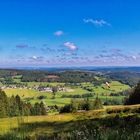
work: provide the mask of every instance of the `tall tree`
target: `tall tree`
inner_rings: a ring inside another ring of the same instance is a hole
[[[46,115],[46,109],[44,104],[41,100],[40,106],[41,110],[41,115]]]
[[[58,91],[58,87],[56,86],[52,87],[52,89],[53,97],[51,98],[55,99],[56,92]]]
[[[5,92],[3,92],[0,88],[0,117],[6,117],[8,115],[8,111],[7,104],[8,100],[6,95]]]
[[[140,104],[140,82],[139,82],[132,93],[130,95],[128,99],[126,99],[125,104],[131,105],[132,104]]]

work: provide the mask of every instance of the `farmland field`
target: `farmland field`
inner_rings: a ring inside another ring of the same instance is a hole
[[[110,88],[107,88],[105,84],[103,84],[100,86],[94,86],[93,84],[89,83],[84,83],[80,84],[83,86],[75,86],[69,87],[71,86],[66,87],[67,91],[60,91],[56,93],[55,99],[52,99],[52,93],[50,92],[42,92],[32,89],[27,89],[21,88],[11,89],[13,88],[4,89],[4,90],[9,97],[13,95],[15,95],[13,96],[19,95],[23,100],[28,101],[34,104],[35,102],[39,102],[42,101],[46,103],[46,105],[50,106],[51,105],[55,105],[62,106],[66,104],[69,104],[71,100],[71,98],[62,98],[63,95],[80,95],[84,94],[89,93],[93,94],[93,97],[89,97],[91,100],[96,98],[97,96],[98,95],[104,102],[106,99],[115,100],[121,103],[124,98],[124,96],[109,96],[111,92],[117,94],[118,92],[122,92],[131,88],[127,85],[121,83],[117,81],[112,81],[110,84]],[[46,85],[50,85],[54,86],[60,85],[64,85],[64,83],[60,83],[36,82],[28,82],[29,87],[41,85],[45,86]],[[86,86],[91,88],[93,91],[91,92],[82,88],[82,87],[87,87]],[[37,98],[41,96],[44,96],[45,99],[39,99]]]

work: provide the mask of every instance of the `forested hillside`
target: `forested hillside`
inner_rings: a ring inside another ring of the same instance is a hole
[[[52,72],[48,71],[30,70],[0,70],[0,81],[6,83],[14,83],[14,81],[12,81],[12,77],[15,76],[19,76],[19,79],[23,82],[58,82],[71,83],[75,83],[90,82],[97,81],[96,76],[101,77],[105,81],[116,80],[121,82],[122,83],[127,84],[131,86],[135,86],[139,81],[140,77],[140,73],[136,71],[114,71],[108,71],[102,71],[81,71],[82,70],[76,71],[72,70],[66,71],[56,71]]]

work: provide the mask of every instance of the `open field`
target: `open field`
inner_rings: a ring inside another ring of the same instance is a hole
[[[1,118],[0,121],[0,134],[2,134],[10,130],[11,129],[18,127],[19,124],[20,126],[20,123],[27,123],[44,122],[66,122],[79,120],[92,119],[106,117],[111,115],[115,115],[116,113],[120,113],[124,111],[125,110],[129,110],[129,108],[131,113],[131,110],[134,114],[135,112],[134,110],[140,109],[140,105],[129,105],[125,106],[121,105],[116,105],[118,106],[104,106],[104,109],[96,110],[87,111],[74,113],[68,113],[55,115],[37,116],[29,116],[21,117],[5,118]],[[107,111],[112,111],[112,113],[108,114],[107,115]],[[127,113],[129,113],[128,111]]]
[[[21,134],[22,130],[27,135],[33,136],[37,134],[46,134],[49,136],[53,135],[55,133],[65,132],[69,131],[74,130],[74,127],[78,127],[76,125],[83,121],[85,121],[85,123],[88,121],[94,122],[94,120],[98,121],[98,119],[113,118],[117,115],[126,116],[132,116],[135,114],[139,114],[140,106],[140,105],[122,106],[123,105],[119,106],[105,106],[104,109],[98,110],[94,110],[83,112],[75,113],[61,114],[57,115],[41,116],[30,116],[22,117],[6,118],[2,118],[0,121],[0,135],[4,135],[4,134],[12,132],[16,132],[17,135]]]
[[[29,87],[38,86],[40,85],[45,86],[49,86],[47,85],[52,86],[64,85],[66,83],[54,82],[26,82]],[[24,83],[23,81],[22,83]]]
[[[111,93],[115,93],[119,92],[124,91],[130,88],[131,87],[125,84],[123,84],[117,81],[111,81],[110,86],[110,88],[107,87],[104,83],[100,86],[94,86],[93,84],[89,83],[84,83],[81,85],[86,86],[93,88],[94,92],[99,94],[107,92],[108,94]]]
[[[4,89],[4,90],[9,97],[13,95],[15,95],[13,96],[19,95],[23,100],[28,101],[34,104],[36,102],[40,102],[42,101],[46,103],[46,105],[50,106],[53,105],[64,106],[65,104],[69,104],[72,98],[62,98],[63,95],[82,95],[88,93],[94,94],[93,95],[93,97],[89,97],[90,100],[94,99],[98,96],[102,101],[110,100],[114,100],[121,103],[124,98],[124,96],[109,96],[111,92],[116,94],[119,92],[121,92],[130,89],[130,87],[117,81],[112,81],[110,84],[110,88],[107,88],[105,84],[103,84],[100,86],[94,86],[93,84],[89,83],[82,83],[82,87],[80,86],[71,86],[73,87],[68,86],[68,87],[66,86],[67,91],[60,91],[56,93],[55,99],[52,99],[52,93],[48,92],[41,92],[36,90],[30,89],[19,88],[13,89],[12,88]],[[48,84],[53,86],[60,85],[64,85],[64,83],[57,83],[39,82],[29,82],[28,85],[33,86],[37,86],[41,84],[42,85],[47,86]],[[87,90],[82,88],[83,87],[88,87],[93,89],[93,92],[91,92]],[[44,97],[44,99],[39,99],[40,95]]]

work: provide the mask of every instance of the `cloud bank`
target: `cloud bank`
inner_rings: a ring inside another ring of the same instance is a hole
[[[59,30],[55,32],[54,31],[54,35],[59,37],[60,36],[61,36],[65,33],[61,30]]]
[[[94,25],[95,26],[101,27],[106,26],[111,26],[111,24],[106,21],[102,19],[98,20],[97,19],[93,19],[89,18],[90,19],[83,19],[84,23],[90,23]]]
[[[64,46],[68,48],[68,49],[73,51],[78,49],[78,48],[74,43],[70,42],[66,42],[65,41]]]

